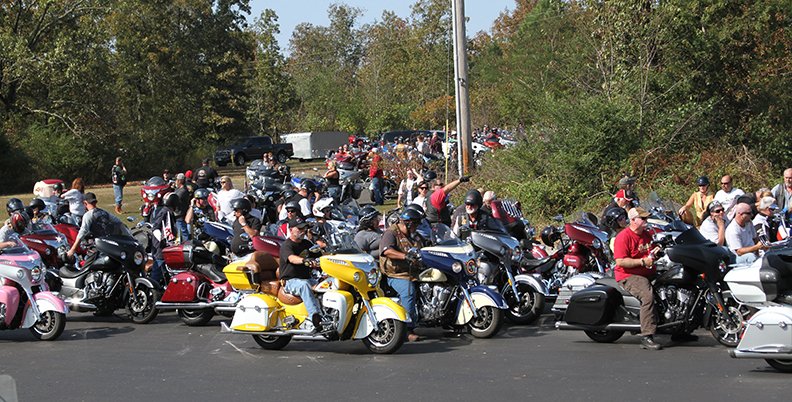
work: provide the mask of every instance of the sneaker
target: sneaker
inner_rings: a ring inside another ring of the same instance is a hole
[[[662,345],[654,341],[653,336],[649,335],[651,336],[644,336],[641,341],[641,346],[643,349],[652,350],[660,350],[662,349]]]
[[[675,334],[671,336],[671,340],[674,342],[682,343],[689,342],[693,342],[698,341],[698,336],[691,334]]]

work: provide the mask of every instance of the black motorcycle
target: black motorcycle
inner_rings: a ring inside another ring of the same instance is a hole
[[[513,323],[525,325],[534,322],[543,312],[548,291],[539,274],[528,274],[520,272],[520,263],[523,258],[523,253],[519,240],[507,234],[495,231],[473,231],[468,234],[468,229],[464,227],[461,231],[461,237],[470,239],[471,243],[480,254],[477,278],[482,285],[494,285],[510,307],[506,312],[507,319]]]
[[[740,318],[731,314],[722,291],[726,287],[723,278],[729,258],[728,251],[707,240],[693,227],[682,232],[674,241],[668,233],[655,241],[663,247],[670,264],[658,264],[658,276],[651,282],[654,290],[658,333],[673,334],[689,334],[699,327],[708,328],[719,343],[733,348],[737,343],[733,337],[718,328],[727,328],[740,324]],[[572,330],[583,330],[589,338],[597,342],[608,343],[616,341],[627,331],[634,334],[640,332],[640,302],[611,277],[596,280],[595,284],[572,295],[563,321],[556,322],[557,329]]]
[[[146,323],[154,319],[159,311],[154,307],[161,294],[158,286],[145,276],[144,267],[147,259],[144,248],[134,237],[111,235],[95,239],[93,253],[87,257],[83,266],[77,269],[67,266],[60,268],[59,275],[63,283],[58,295],[68,304],[70,309],[77,311],[94,311],[96,315],[110,315],[117,309],[126,308],[134,323]]]

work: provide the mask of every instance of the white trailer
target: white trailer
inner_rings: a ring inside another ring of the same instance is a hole
[[[341,146],[348,143],[349,134],[342,132],[303,132],[301,133],[295,133],[283,134],[279,135],[281,143],[291,143],[293,147],[294,153],[293,157],[301,160],[324,159],[329,151],[335,151]]]

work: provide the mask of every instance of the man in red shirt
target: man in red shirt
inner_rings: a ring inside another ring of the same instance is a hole
[[[614,246],[614,257],[616,262],[615,273],[615,279],[621,284],[624,289],[633,295],[641,302],[640,313],[640,322],[642,339],[641,343],[642,349],[659,350],[663,347],[654,341],[653,337],[656,331],[656,315],[654,309],[654,297],[650,278],[656,274],[653,268],[655,257],[654,250],[650,250],[652,239],[651,235],[646,230],[647,224],[646,219],[651,215],[641,207],[628,209],[629,227],[618,234],[615,239]]]
[[[379,154],[378,148],[373,148],[369,156],[371,160],[369,175],[372,185],[372,191],[373,201],[375,205],[383,205],[384,199],[382,192],[383,184],[383,171],[381,166],[382,162],[382,158]]]

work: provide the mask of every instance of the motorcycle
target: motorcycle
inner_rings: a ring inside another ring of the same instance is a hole
[[[94,252],[87,257],[83,266],[78,270],[68,266],[60,267],[59,274],[62,284],[59,295],[73,311],[93,311],[98,315],[110,315],[117,309],[126,307],[134,323],[146,323],[154,319],[159,311],[154,306],[160,295],[159,287],[145,276],[144,268],[147,258],[143,246],[131,236],[111,235],[94,239]]]
[[[143,203],[140,208],[140,213],[146,222],[153,217],[150,216],[157,204],[158,206],[162,201],[162,197],[172,191],[170,185],[161,177],[155,176],[147,180],[141,188],[140,193]]]
[[[521,273],[519,269],[520,262],[523,258],[523,253],[518,240],[507,234],[495,231],[473,231],[469,233],[469,228],[461,228],[461,238],[469,238],[473,246],[480,254],[477,278],[482,285],[494,285],[506,301],[509,308],[506,312],[506,318],[513,323],[524,325],[534,322],[544,311],[545,301],[548,291],[541,279],[541,275]]]
[[[790,337],[790,325],[792,325],[792,249],[787,241],[782,241],[779,247],[774,247],[767,251],[763,257],[748,265],[733,268],[725,277],[731,292],[738,305],[730,307],[734,314],[748,318],[742,328],[735,328],[740,342],[728,353],[734,358],[753,358],[764,359],[773,368],[782,372],[792,372],[792,337]]]
[[[672,264],[658,267],[658,276],[652,281],[658,324],[657,333],[688,334],[700,327],[709,329],[718,342],[726,346],[734,347],[737,342],[727,333],[720,332],[721,328],[739,324],[736,317],[727,309],[723,288],[723,277],[729,257],[727,250],[707,240],[694,228],[690,228],[673,240],[669,234],[659,234],[655,236],[655,243],[665,248],[665,253]],[[566,330],[583,330],[590,339],[603,343],[615,342],[626,332],[640,333],[640,303],[638,299],[622,288],[614,278],[599,278],[595,285],[575,293],[571,298],[563,321],[556,322],[556,328]]]
[[[45,270],[45,281],[49,290],[58,291],[61,284],[57,272],[67,261],[66,254],[70,246],[63,234],[58,232],[51,224],[45,223],[34,223],[32,232],[20,236],[20,240],[29,248],[38,253],[43,263]]]
[[[431,230],[431,247],[423,247],[419,252],[421,267],[417,282],[416,309],[419,317],[414,318],[420,325],[427,326],[453,327],[457,330],[467,329],[475,338],[489,338],[497,334],[503,324],[504,312],[510,308],[501,294],[487,286],[481,285],[476,281],[479,270],[476,252],[472,245],[459,239],[449,227],[443,224],[433,224]]]
[[[328,245],[325,255],[319,258],[319,265],[325,277],[313,288],[319,295],[318,299],[323,315],[322,328],[314,328],[304,304],[299,297],[286,293],[277,279],[277,264],[274,259],[265,264],[238,261],[228,265],[224,271],[233,287],[247,293],[237,305],[231,324],[222,323],[222,332],[239,334],[252,335],[256,343],[267,350],[278,350],[287,346],[292,339],[323,341],[361,339],[371,352],[382,354],[393,353],[401,347],[406,337],[406,323],[410,319],[403,307],[389,298],[385,297],[378,287],[380,272],[373,258],[359,250],[354,242],[352,234],[347,231],[336,231],[327,236]]]
[[[16,239],[16,245],[0,251],[0,329],[13,329],[28,328],[37,339],[47,341],[57,339],[63,332],[66,322],[66,314],[70,311],[62,300],[49,291],[44,281],[45,271],[42,267],[42,262],[37,253],[31,250],[20,240]]]

